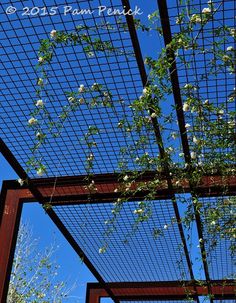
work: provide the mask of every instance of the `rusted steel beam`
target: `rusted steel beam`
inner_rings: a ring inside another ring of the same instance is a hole
[[[63,178],[59,178],[55,188],[54,187],[55,178],[36,179],[32,179],[31,182],[37,190],[42,196],[45,203],[50,200],[53,191],[52,204],[58,204],[98,203],[112,202],[120,196],[120,192],[114,192],[115,188],[119,188],[119,183],[117,177],[113,173],[111,176],[107,175],[95,175],[94,177],[97,190],[94,194],[89,194],[88,190],[85,188],[86,183],[83,178],[79,177]],[[215,176],[203,176],[196,189],[200,196],[210,196],[212,197],[224,194],[224,187],[227,183],[227,195],[236,195],[236,176],[221,177],[217,175]],[[24,197],[24,202],[33,201],[38,201],[31,192],[30,188],[26,186],[20,187],[14,179],[10,181],[4,181],[8,184],[8,188],[17,189],[21,190],[21,197]],[[156,189],[156,199],[169,199],[170,197],[166,181],[163,181],[163,184]],[[190,192],[189,184],[187,180],[183,180],[178,187],[175,188],[175,193]],[[148,192],[139,192],[138,194],[133,196],[131,200],[138,200],[143,198]],[[142,182],[149,182],[152,178],[152,174],[148,174],[142,178]],[[138,186],[139,182],[137,180],[133,185],[133,190]],[[223,187],[222,184],[226,184]],[[39,202],[42,203],[41,199]]]
[[[199,281],[201,282],[185,281],[181,282],[177,281],[168,281],[164,282],[128,282],[108,283],[109,288],[111,289],[117,299],[122,300],[146,300],[151,298],[161,300],[182,300],[186,299],[188,295],[190,295],[197,300],[197,296],[204,296],[209,294],[207,281]],[[235,298],[236,287],[235,286],[235,281],[231,280],[219,280],[215,281],[211,281],[211,292],[214,296],[214,298],[228,299],[229,298]],[[105,297],[109,297],[109,296],[99,283],[88,283],[87,288],[88,292],[99,298]]]
[[[19,226],[21,213],[22,209],[22,202],[20,201],[21,195],[19,191],[13,189],[9,191],[4,183],[2,187],[0,205],[1,203],[1,209],[0,240],[0,302],[5,303],[7,298],[7,294],[8,290],[14,254]]]

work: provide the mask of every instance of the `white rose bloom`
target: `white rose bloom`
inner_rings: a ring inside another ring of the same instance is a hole
[[[227,61],[231,58],[229,56],[225,55],[222,57],[222,58],[223,61]]]
[[[193,138],[193,142],[196,144],[200,143],[199,142],[199,140],[194,136]]]
[[[224,114],[224,110],[219,110],[218,113],[219,115],[223,115]]]
[[[168,225],[166,223],[164,226],[164,229],[168,229]]]
[[[69,97],[68,100],[70,102],[74,102],[75,100],[75,98],[73,97]]]
[[[234,51],[234,47],[233,46],[229,46],[228,48],[227,46],[227,51]]]
[[[36,119],[32,117],[32,118],[29,119],[28,122],[30,125],[33,125],[37,123],[38,122],[37,119]]]
[[[53,38],[55,38],[57,34],[57,31],[56,30],[52,30],[50,33],[50,37]]]
[[[129,179],[128,175],[125,175],[123,179],[125,181],[127,181]]]
[[[44,104],[43,100],[37,100],[36,104],[34,104],[38,107],[42,107]]]
[[[44,84],[43,81],[43,80],[44,79],[40,78],[38,80],[38,85],[41,86]]]
[[[190,157],[191,155],[191,159],[196,159],[197,155],[196,156],[196,152],[191,152]]]
[[[211,10],[208,6],[206,9],[205,7],[202,11],[203,14],[207,14],[211,13]]]
[[[142,209],[136,209],[136,211],[135,209],[133,213],[136,214],[141,214],[145,211]]]
[[[143,91],[143,95],[146,95],[148,91],[147,92],[147,88],[144,88]]]
[[[38,137],[39,139],[42,135],[42,133],[38,132],[36,134],[37,139]]]
[[[16,181],[21,185],[19,186],[23,186],[24,182],[24,180],[20,178]]]
[[[171,137],[175,140],[177,137],[177,133],[173,132],[171,135]]]
[[[81,94],[82,93],[85,91],[85,86],[82,84],[81,84],[78,90]]]
[[[236,29],[232,28],[231,30],[230,28],[230,34],[234,37],[236,33]]]
[[[45,60],[44,59],[43,57],[39,57],[38,60],[39,63],[41,63]]]
[[[155,112],[151,114],[151,118],[156,118],[157,116],[157,114]]]
[[[190,107],[188,103],[184,103],[183,106],[183,111],[185,112],[189,111]]]
[[[192,126],[188,123],[186,123],[185,126],[185,128],[190,128]]]

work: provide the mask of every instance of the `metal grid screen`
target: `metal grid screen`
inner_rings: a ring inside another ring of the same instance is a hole
[[[2,40],[1,56],[2,62],[1,72],[3,79],[1,94],[1,126],[2,138],[19,162],[25,168],[25,162],[30,159],[35,133],[26,125],[36,101],[36,93],[35,88],[38,76],[35,70],[35,65],[37,64],[39,43],[41,39],[49,38],[50,31],[54,29],[71,32],[80,24],[92,27],[91,31],[84,30],[92,39],[97,37],[104,41],[110,41],[117,50],[113,53],[94,52],[94,56],[90,57],[84,54],[81,46],[75,46],[58,47],[52,63],[48,68],[49,77],[47,88],[50,99],[45,101],[48,110],[54,119],[61,113],[61,108],[68,103],[64,91],[77,91],[80,84],[90,87],[95,83],[101,84],[111,92],[114,108],[102,107],[89,108],[85,103],[76,111],[64,125],[62,135],[57,139],[48,134],[47,142],[39,151],[39,155],[47,168],[47,176],[64,176],[86,174],[85,161],[88,156],[89,150],[82,139],[90,126],[95,126],[101,131],[93,137],[98,146],[94,150],[94,173],[107,173],[119,170],[118,163],[120,159],[120,149],[129,145],[135,146],[137,135],[131,134],[127,136],[117,125],[124,115],[129,122],[133,114],[129,106],[131,101],[139,97],[142,91],[142,83],[129,32],[127,28],[125,16],[87,15],[72,16],[71,14],[64,16],[61,10],[54,16],[22,16],[22,4],[17,1],[10,1],[18,10],[16,14],[7,15],[5,11],[10,2],[3,0],[0,5],[1,22],[0,29]],[[121,0],[111,1],[80,1],[69,0],[65,4],[82,8],[87,7],[94,9],[103,4],[111,8],[122,8]],[[149,144],[154,141],[150,139],[146,152],[155,155],[158,151]],[[63,1],[50,1],[51,6],[62,7]],[[33,7],[33,1],[25,1],[24,6]],[[129,168],[134,170],[135,164],[130,157]],[[39,7],[46,7],[46,2],[42,1]],[[32,172],[31,177],[36,175]]]
[[[198,46],[197,51],[193,47],[183,48],[179,48],[179,54],[182,58],[181,60],[177,59],[177,68],[179,85],[181,90],[183,104],[187,99],[185,85],[190,84],[195,87],[194,97],[200,102],[195,108],[188,112],[184,113],[185,118],[185,122],[191,126],[188,130],[188,140],[190,147],[190,151],[197,147],[193,143],[194,136],[200,140],[207,140],[208,144],[202,146],[201,150],[198,151],[198,161],[204,163],[215,162],[214,165],[219,165],[223,162],[231,164],[235,164],[235,156],[236,152],[235,147],[235,112],[236,108],[235,95],[235,72],[230,71],[229,66],[222,63],[222,59],[216,55],[216,51],[223,53],[228,54],[227,48],[230,46],[235,47],[235,42],[234,37],[228,34],[228,29],[234,29],[236,25],[234,15],[236,8],[236,4],[234,0],[220,1],[208,1],[197,0],[186,2],[167,0],[168,10],[172,36],[177,33],[180,33],[186,24],[185,20],[177,24],[177,17],[181,16],[183,12],[188,22],[193,14],[202,16],[202,10],[208,7],[211,2],[214,6],[214,15],[206,25],[199,24],[194,26],[190,36]],[[208,69],[209,63],[214,61],[216,64],[214,70]],[[213,113],[208,110],[212,105],[218,109]],[[227,128],[227,133],[223,138],[222,131],[223,128]],[[202,118],[201,123],[196,120],[200,114]],[[224,108],[223,112],[220,111]]]
[[[147,222],[143,222],[134,234],[132,225],[135,221],[135,216],[133,213],[138,204],[134,202],[128,202],[124,204],[121,212],[117,219],[114,231],[107,237],[105,236],[108,226],[103,222],[111,220],[113,207],[111,203],[106,204],[102,203],[87,205],[57,206],[53,208],[56,213],[71,234],[102,276],[106,282],[123,281],[168,281],[182,279],[189,279],[188,268],[183,248],[181,245],[181,239],[176,224],[171,224],[175,216],[173,206],[170,200],[153,201],[152,217]],[[107,251],[99,255],[99,249],[104,246],[106,240],[108,244]],[[169,225],[169,229],[164,229],[164,225]],[[162,235],[158,236],[157,231],[161,231]]]

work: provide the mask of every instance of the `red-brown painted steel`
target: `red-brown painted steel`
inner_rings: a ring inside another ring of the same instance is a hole
[[[20,219],[21,212],[22,208],[21,197],[20,192],[16,190],[7,190],[4,185],[2,189],[1,200],[1,214],[0,237],[0,302],[5,303],[7,295],[11,271],[12,263],[13,261],[16,242]]]

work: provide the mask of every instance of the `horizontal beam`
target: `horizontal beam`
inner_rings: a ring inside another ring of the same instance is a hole
[[[85,179],[81,177],[72,177],[60,178],[55,182],[55,178],[35,179],[31,179],[30,183],[42,197],[39,202],[42,203],[42,201],[46,203],[53,197],[51,202],[55,205],[60,204],[97,203],[102,202],[100,203],[112,202],[118,198],[122,193],[116,190],[120,185],[117,174],[106,174],[104,175],[95,175],[94,179],[97,191],[91,194],[86,187]],[[204,176],[199,183],[197,190],[199,196],[218,196],[226,194],[229,195],[236,195],[236,176],[223,177],[218,175],[211,175],[209,176]],[[21,196],[23,196],[25,202],[30,201],[36,201],[37,197],[31,193],[32,191],[30,187],[26,186],[20,187],[16,181],[12,180],[13,181],[7,181],[9,188],[13,188],[21,190]],[[156,200],[165,199],[170,199],[171,197],[165,180],[163,180],[162,184],[156,188]],[[139,186],[140,182],[149,182],[154,177],[154,173],[147,173],[142,176],[142,179],[134,182],[131,188],[133,190]],[[187,193],[191,191],[187,180],[183,180],[175,190],[176,193]],[[141,199],[147,195],[148,191],[141,191],[130,197],[133,201]],[[227,192],[224,192],[224,188],[222,184],[227,187]]]
[[[168,281],[166,282],[129,282],[107,283],[107,285],[112,291],[116,298],[120,300],[128,299],[129,300],[146,300],[152,298],[162,300],[177,300],[186,299],[187,295],[190,295],[196,298],[199,296],[204,296],[209,294],[207,281],[197,281],[199,282],[187,281],[180,282],[178,281]],[[231,298],[235,298],[235,293],[236,289],[235,281],[231,280],[220,280],[214,281],[210,281],[211,290],[211,294],[216,298],[226,299]],[[88,287],[89,291],[99,297],[109,297],[109,296],[99,283],[88,283]]]

